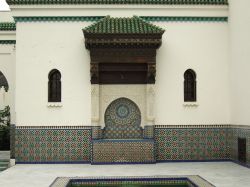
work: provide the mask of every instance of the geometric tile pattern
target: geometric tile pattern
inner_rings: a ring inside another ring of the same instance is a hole
[[[149,126],[144,126],[143,134],[143,138],[148,139],[153,139],[154,137],[154,126],[150,125],[151,126],[147,125]]]
[[[105,126],[124,125],[136,126],[140,126],[141,120],[141,114],[139,109],[137,105],[132,101],[126,98],[119,98],[110,103],[105,112]]]
[[[105,127],[103,133],[103,137],[106,139],[123,139],[138,138],[142,138],[142,128],[140,127],[141,121],[141,114],[139,109],[137,105],[132,101],[126,98],[119,98],[110,103],[112,104],[110,104],[106,109],[104,119],[105,117]]]
[[[150,163],[155,162],[154,145],[155,145],[154,140],[147,139],[142,139],[140,140],[94,140],[92,143],[93,148],[92,149],[92,164],[109,163]]]
[[[90,161],[91,153],[91,129],[80,128],[74,129],[70,128],[68,129],[64,127],[62,128],[45,128],[31,128],[21,129],[17,128],[15,132],[15,154],[16,162],[85,162]]]
[[[134,126],[134,127],[123,125],[120,126],[116,125],[117,126],[109,126],[104,128],[103,131],[103,138],[106,139],[142,139],[143,130],[142,127],[140,127]]]
[[[101,126],[93,126],[91,127],[92,129],[92,139],[101,139],[102,137],[102,131]]]
[[[144,131],[144,139],[126,140],[115,139],[111,140],[106,139],[101,139],[102,132],[100,127],[80,126],[61,127],[57,126],[49,127],[44,126],[34,127],[23,127],[11,125],[11,149],[16,151],[11,151],[11,157],[16,158],[16,162],[66,162],[91,162],[91,151],[94,153],[93,160],[100,162],[144,162],[145,160],[148,162],[154,161],[189,160],[218,160],[227,159],[238,160],[238,137],[247,139],[247,165],[250,166],[250,126],[223,125],[213,126],[198,126],[194,125],[186,126],[175,126],[157,125],[153,127],[145,126]],[[95,140],[91,150],[92,139],[100,139],[102,140]],[[104,155],[101,150],[108,150]],[[113,156],[117,153],[117,157]],[[118,136],[123,138],[123,135]]]
[[[14,124],[11,124],[10,127],[10,157],[11,159],[15,159],[15,128],[16,128]]]
[[[242,127],[238,127],[240,128],[233,128],[229,129],[228,138],[228,143],[230,146],[230,157],[232,160],[237,161],[238,159],[238,138],[246,138],[246,163],[249,167],[250,165],[250,128]]]
[[[228,128],[156,128],[155,131],[156,150],[156,155],[157,161],[178,160],[210,160],[225,159],[229,159],[230,155],[229,154],[229,146],[227,142],[227,134]]]

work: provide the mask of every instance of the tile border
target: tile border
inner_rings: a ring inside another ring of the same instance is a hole
[[[16,44],[16,40],[0,40],[0,44]]]
[[[30,16],[28,17],[14,17],[15,22],[89,22],[98,21],[106,16]],[[222,17],[196,16],[138,16],[141,18],[145,20],[146,21],[165,22],[228,22],[228,17]]]

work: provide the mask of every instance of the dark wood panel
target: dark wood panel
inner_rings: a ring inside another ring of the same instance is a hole
[[[90,53],[91,59],[91,63],[155,63],[156,59],[156,50],[154,49],[114,49],[110,48],[112,49],[92,49]]]
[[[139,72],[133,71],[135,72],[100,72],[99,83],[102,84],[146,84],[147,82],[147,72]]]

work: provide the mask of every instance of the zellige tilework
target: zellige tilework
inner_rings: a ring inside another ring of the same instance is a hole
[[[89,162],[91,154],[91,129],[82,128],[74,129],[60,128],[48,129],[45,127],[40,129],[33,128],[21,129],[17,128],[15,132],[15,154],[16,162],[77,162]]]
[[[141,139],[143,140],[99,140],[93,141],[93,154],[92,163],[96,164],[101,163],[150,163],[155,162],[154,145],[154,140],[145,140]]]

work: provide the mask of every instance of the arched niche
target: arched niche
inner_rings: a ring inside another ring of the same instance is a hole
[[[5,88],[5,91],[8,91],[9,89],[8,81],[7,80],[3,73],[0,71],[0,88],[3,87]]]
[[[122,97],[115,100],[110,103],[105,112],[104,118],[105,124],[105,126],[109,127],[112,126],[122,126],[139,127],[141,124],[141,113],[139,107],[131,100],[127,98]]]

